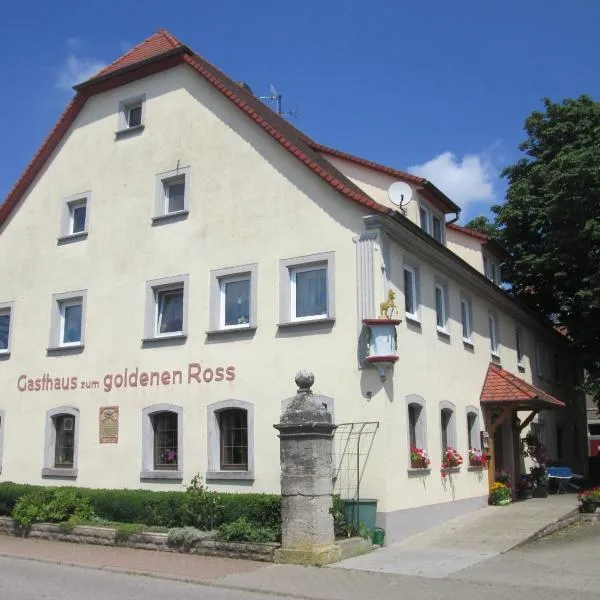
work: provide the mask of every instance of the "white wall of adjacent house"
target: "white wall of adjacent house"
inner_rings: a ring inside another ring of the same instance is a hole
[[[226,400],[250,402],[254,407],[255,482],[231,480],[209,484],[216,490],[277,492],[279,488],[279,443],[272,425],[279,421],[282,400],[295,392],[293,377],[300,367],[314,371],[317,391],[335,398],[335,422],[379,421],[380,425],[364,475],[362,496],[378,498],[381,512],[486,496],[487,477],[467,470],[466,406],[477,406],[490,356],[488,311],[497,310],[499,321],[499,357],[504,367],[517,374],[514,321],[486,298],[473,297],[473,348],[463,346],[459,295],[470,292],[394,242],[389,246],[389,283],[397,289],[402,322],[398,330],[399,361],[384,383],[374,368],[358,368],[358,344],[356,236],[363,233],[367,210],[343,197],[303,166],[189,67],[181,66],[90,98],[59,147],[0,232],[0,255],[12,257],[0,265],[0,302],[14,302],[11,356],[0,362],[1,409],[5,411],[1,480],[51,484],[73,482],[42,477],[46,412],[61,406],[78,408],[78,486],[179,489],[197,473],[206,474],[209,459],[207,413],[209,405]],[[334,252],[335,324],[281,327],[280,299],[285,281],[280,280],[280,260]],[[143,409],[156,404],[171,404],[183,407],[182,482],[141,482]],[[210,334],[210,271],[257,263],[256,332]],[[146,281],[187,274],[189,286],[187,339],[175,343],[145,344]],[[85,347],[79,352],[46,353],[50,332],[52,294],[86,289]],[[178,220],[154,222],[156,175],[179,168],[189,167],[189,216]],[[432,459],[432,472],[423,480],[409,475],[406,397],[412,394],[424,398],[427,416],[427,449]],[[456,441],[466,464],[450,481],[440,478],[440,404],[443,400],[456,406]],[[65,198],[90,191],[87,238],[67,243],[57,243]],[[146,94],[143,132],[115,139],[120,101]],[[420,274],[420,327],[404,319],[403,264],[416,264]],[[181,372],[181,383],[116,388],[114,375],[126,372]],[[119,406],[119,443],[99,444],[99,408]],[[437,334],[433,285],[441,278],[448,290],[448,335]],[[44,377],[78,379],[75,389],[52,391],[19,390],[20,385]],[[232,367],[235,378],[198,382],[188,374],[191,362],[203,370]],[[525,322],[524,378],[531,381],[534,339]],[[377,307],[387,285],[381,276],[382,247],[376,244],[377,263],[374,292]],[[555,391],[548,379],[533,382]]]
[[[482,241],[450,228],[446,228],[446,233],[447,247],[480,273],[484,274],[484,269],[482,247]]]

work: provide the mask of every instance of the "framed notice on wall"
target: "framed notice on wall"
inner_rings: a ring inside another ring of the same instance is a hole
[[[99,440],[100,444],[118,443],[119,413],[119,406],[112,406],[110,407],[101,407],[99,410]]]

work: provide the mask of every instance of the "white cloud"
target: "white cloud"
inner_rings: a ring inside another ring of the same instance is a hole
[[[432,159],[420,165],[415,165],[408,167],[408,171],[416,175],[424,177],[430,181],[463,209],[463,214],[468,214],[470,204],[477,203],[492,203],[496,201],[496,195],[494,186],[498,178],[498,171],[492,164],[490,155],[485,152],[478,154],[468,154],[459,159],[453,152],[447,151],[436,156]]]
[[[84,81],[94,75],[107,65],[105,63],[94,58],[80,57],[74,54],[70,54],[67,58],[65,63],[59,70],[57,74],[56,87],[63,90],[70,90],[75,85]]]

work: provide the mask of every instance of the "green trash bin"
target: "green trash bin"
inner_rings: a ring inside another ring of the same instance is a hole
[[[377,527],[375,527],[372,532],[372,543],[375,545],[383,546],[384,544],[385,537],[385,533],[384,529]]]
[[[376,523],[377,503],[377,499],[361,499],[357,502],[356,500],[343,500],[345,517],[349,526],[360,526],[361,522],[370,531],[374,530]]]

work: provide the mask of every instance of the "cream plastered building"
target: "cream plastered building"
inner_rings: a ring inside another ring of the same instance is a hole
[[[514,473],[515,410],[502,416],[516,398],[499,398],[487,408],[483,394],[492,367],[535,386],[535,420],[552,457],[577,467],[580,399],[573,391],[572,362],[565,339],[512,299],[500,285],[501,251],[483,236],[451,224],[460,208],[427,181],[317,144],[167,32],[160,31],[81,86],[66,111],[0,209],[0,480],[38,484],[179,490],[198,472],[215,491],[279,492],[279,444],[275,428],[287,397],[294,395],[294,375],[301,367],[315,372],[315,391],[334,398],[329,407],[337,424],[378,423],[362,473],[360,496],[378,500],[378,520],[392,540],[486,504],[490,477],[484,469],[468,466],[469,446],[493,452],[494,438],[502,439],[494,462]],[[374,366],[367,361],[365,319],[377,318],[390,290],[396,291],[396,361]],[[465,464],[441,476],[442,443],[457,448]],[[411,200],[402,208],[391,202],[387,188],[398,180],[410,186]],[[428,451],[430,469],[411,469],[410,441]],[[549,410],[555,397],[567,405],[561,410]],[[485,432],[496,424],[488,450]]]

